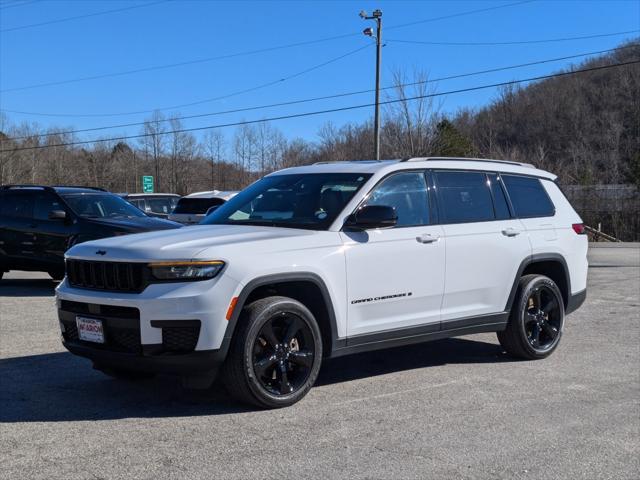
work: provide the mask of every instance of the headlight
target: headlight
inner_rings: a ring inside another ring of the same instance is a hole
[[[206,280],[214,278],[223,268],[225,264],[223,261],[198,261],[176,262],[161,262],[149,264],[152,275],[155,279],[162,280]]]

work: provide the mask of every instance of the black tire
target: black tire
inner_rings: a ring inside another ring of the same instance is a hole
[[[316,381],[322,361],[322,342],[320,329],[313,315],[302,303],[288,297],[272,296],[255,301],[244,308],[238,322],[222,372],[222,379],[230,394],[240,401],[264,408],[278,408],[292,405],[304,397]]]
[[[560,290],[551,279],[542,275],[532,274],[523,276],[519,282],[516,295],[511,310],[507,328],[503,331],[497,332],[498,340],[506,352],[514,357],[531,360],[546,358],[557,348],[563,332],[565,315],[564,304]]]
[[[95,369],[114,379],[129,381],[134,381],[150,379],[156,376],[154,373],[115,368],[105,367],[98,365],[94,365]]]
[[[52,270],[54,271],[49,271],[48,273],[51,278],[56,281],[60,281],[64,279],[65,274],[64,270]]]

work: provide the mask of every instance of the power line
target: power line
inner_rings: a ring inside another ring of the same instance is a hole
[[[64,80],[48,82],[0,90],[2,93],[75,83],[115,77],[179,67],[238,57],[270,52],[284,49],[321,43],[360,35],[360,32],[353,32],[314,40],[310,40],[277,46],[203,58],[141,68],[101,74],[87,76]],[[410,23],[387,27],[387,29],[395,29],[422,23],[426,23],[479,13],[483,12],[532,2],[537,0],[526,0],[526,1],[467,11],[449,15],[425,19]]]
[[[437,45],[450,46],[489,46],[512,45],[550,43],[570,41],[607,37],[608,37],[640,32],[640,28],[635,30],[591,35],[585,36],[569,37],[549,39],[543,39],[516,41],[496,42],[450,42],[428,41],[394,39],[388,39],[385,41],[409,44]]]
[[[318,69],[354,54],[371,46],[371,44],[367,44],[351,51],[305,69],[281,78],[227,94],[215,97],[188,103],[153,109],[113,114],[91,114],[81,115],[26,112],[2,109],[4,112],[44,116],[98,117],[107,116],[117,116],[150,113],[160,110],[169,110],[176,109],[222,100],[275,85],[298,77],[310,72]]]
[[[139,8],[147,7],[163,3],[166,3],[173,0],[161,0],[138,5],[134,5],[115,9],[107,10],[86,14],[69,17],[30,24],[7,28],[0,30],[0,33],[4,33],[31,28],[75,20],[80,19],[104,15],[107,14],[121,12]]]
[[[110,142],[149,137],[156,135],[162,135],[191,132],[251,124],[305,117],[372,107],[373,103],[355,105],[330,109],[278,116],[274,117],[199,127],[178,129],[157,133],[150,133],[81,141],[67,142],[50,145],[42,145],[0,150],[0,153],[14,152],[18,151],[91,144],[95,143]],[[461,93],[522,83],[560,77],[636,64],[640,63],[640,59],[627,62],[578,70],[503,82],[437,93],[384,101],[379,103],[383,105]]]
[[[478,13],[482,13],[499,9],[522,5],[535,2],[538,0],[525,0],[523,1],[483,8],[441,16],[410,22],[389,27],[385,27],[385,30],[390,30],[427,23],[469,15]]]
[[[11,4],[9,4],[5,6],[2,4],[0,4],[0,11],[3,11],[12,8],[16,7],[27,6],[27,5],[39,2],[41,0],[28,0],[30,1],[20,2],[15,2]]]
[[[37,84],[20,87],[16,87],[0,90],[2,93],[32,89],[50,86],[54,86],[85,81],[101,79],[153,71],[197,64],[220,60],[252,55],[264,53],[325,42],[344,38],[357,35],[356,33],[351,33],[318,39],[305,41],[270,47],[203,58],[167,64],[153,66],[130,70],[88,76],[65,80]]]
[[[609,49],[589,52],[525,63],[448,76],[432,79],[382,87],[381,90],[387,90],[468,77],[472,76],[509,70],[531,66],[573,59],[587,56],[596,55],[637,47],[636,44]],[[364,90],[354,91],[276,103],[198,114],[183,116],[171,117],[159,121],[168,122],[172,120],[183,120],[258,110],[338,98],[374,92],[373,88]],[[18,140],[79,133],[144,125],[146,121],[118,124],[114,125],[62,131],[17,137],[13,137],[6,140]],[[8,113],[12,111],[2,110]]]

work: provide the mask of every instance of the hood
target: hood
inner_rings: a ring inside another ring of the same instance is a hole
[[[244,248],[255,250],[257,245],[273,246],[273,242],[291,238],[317,235],[316,231],[271,227],[224,225],[195,225],[175,229],[113,237],[81,243],[73,247],[66,253],[67,257],[95,260],[114,261],[190,260],[199,258],[199,254],[209,250],[223,255],[223,247]],[[105,254],[96,254],[102,250]]]
[[[121,228],[128,231],[139,232],[180,228],[182,225],[178,223],[159,218],[146,216],[148,217],[134,217],[128,218],[124,217],[118,218],[89,218],[85,220],[95,224],[111,228]]]

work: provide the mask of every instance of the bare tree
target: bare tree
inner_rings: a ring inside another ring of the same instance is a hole
[[[166,117],[159,111],[155,111],[147,121],[145,121],[141,134],[145,135],[140,141],[145,152],[150,155],[153,162],[153,169],[155,176],[155,182],[158,190],[161,191],[163,186],[162,182],[163,180],[161,162],[163,156],[166,143],[165,135],[166,129],[165,123]]]
[[[225,183],[224,179],[221,175],[221,167],[225,153],[226,143],[224,133],[218,129],[211,129],[213,130],[208,130],[204,136],[204,151],[208,159],[210,166],[210,187],[212,190],[218,188],[225,190]]]

